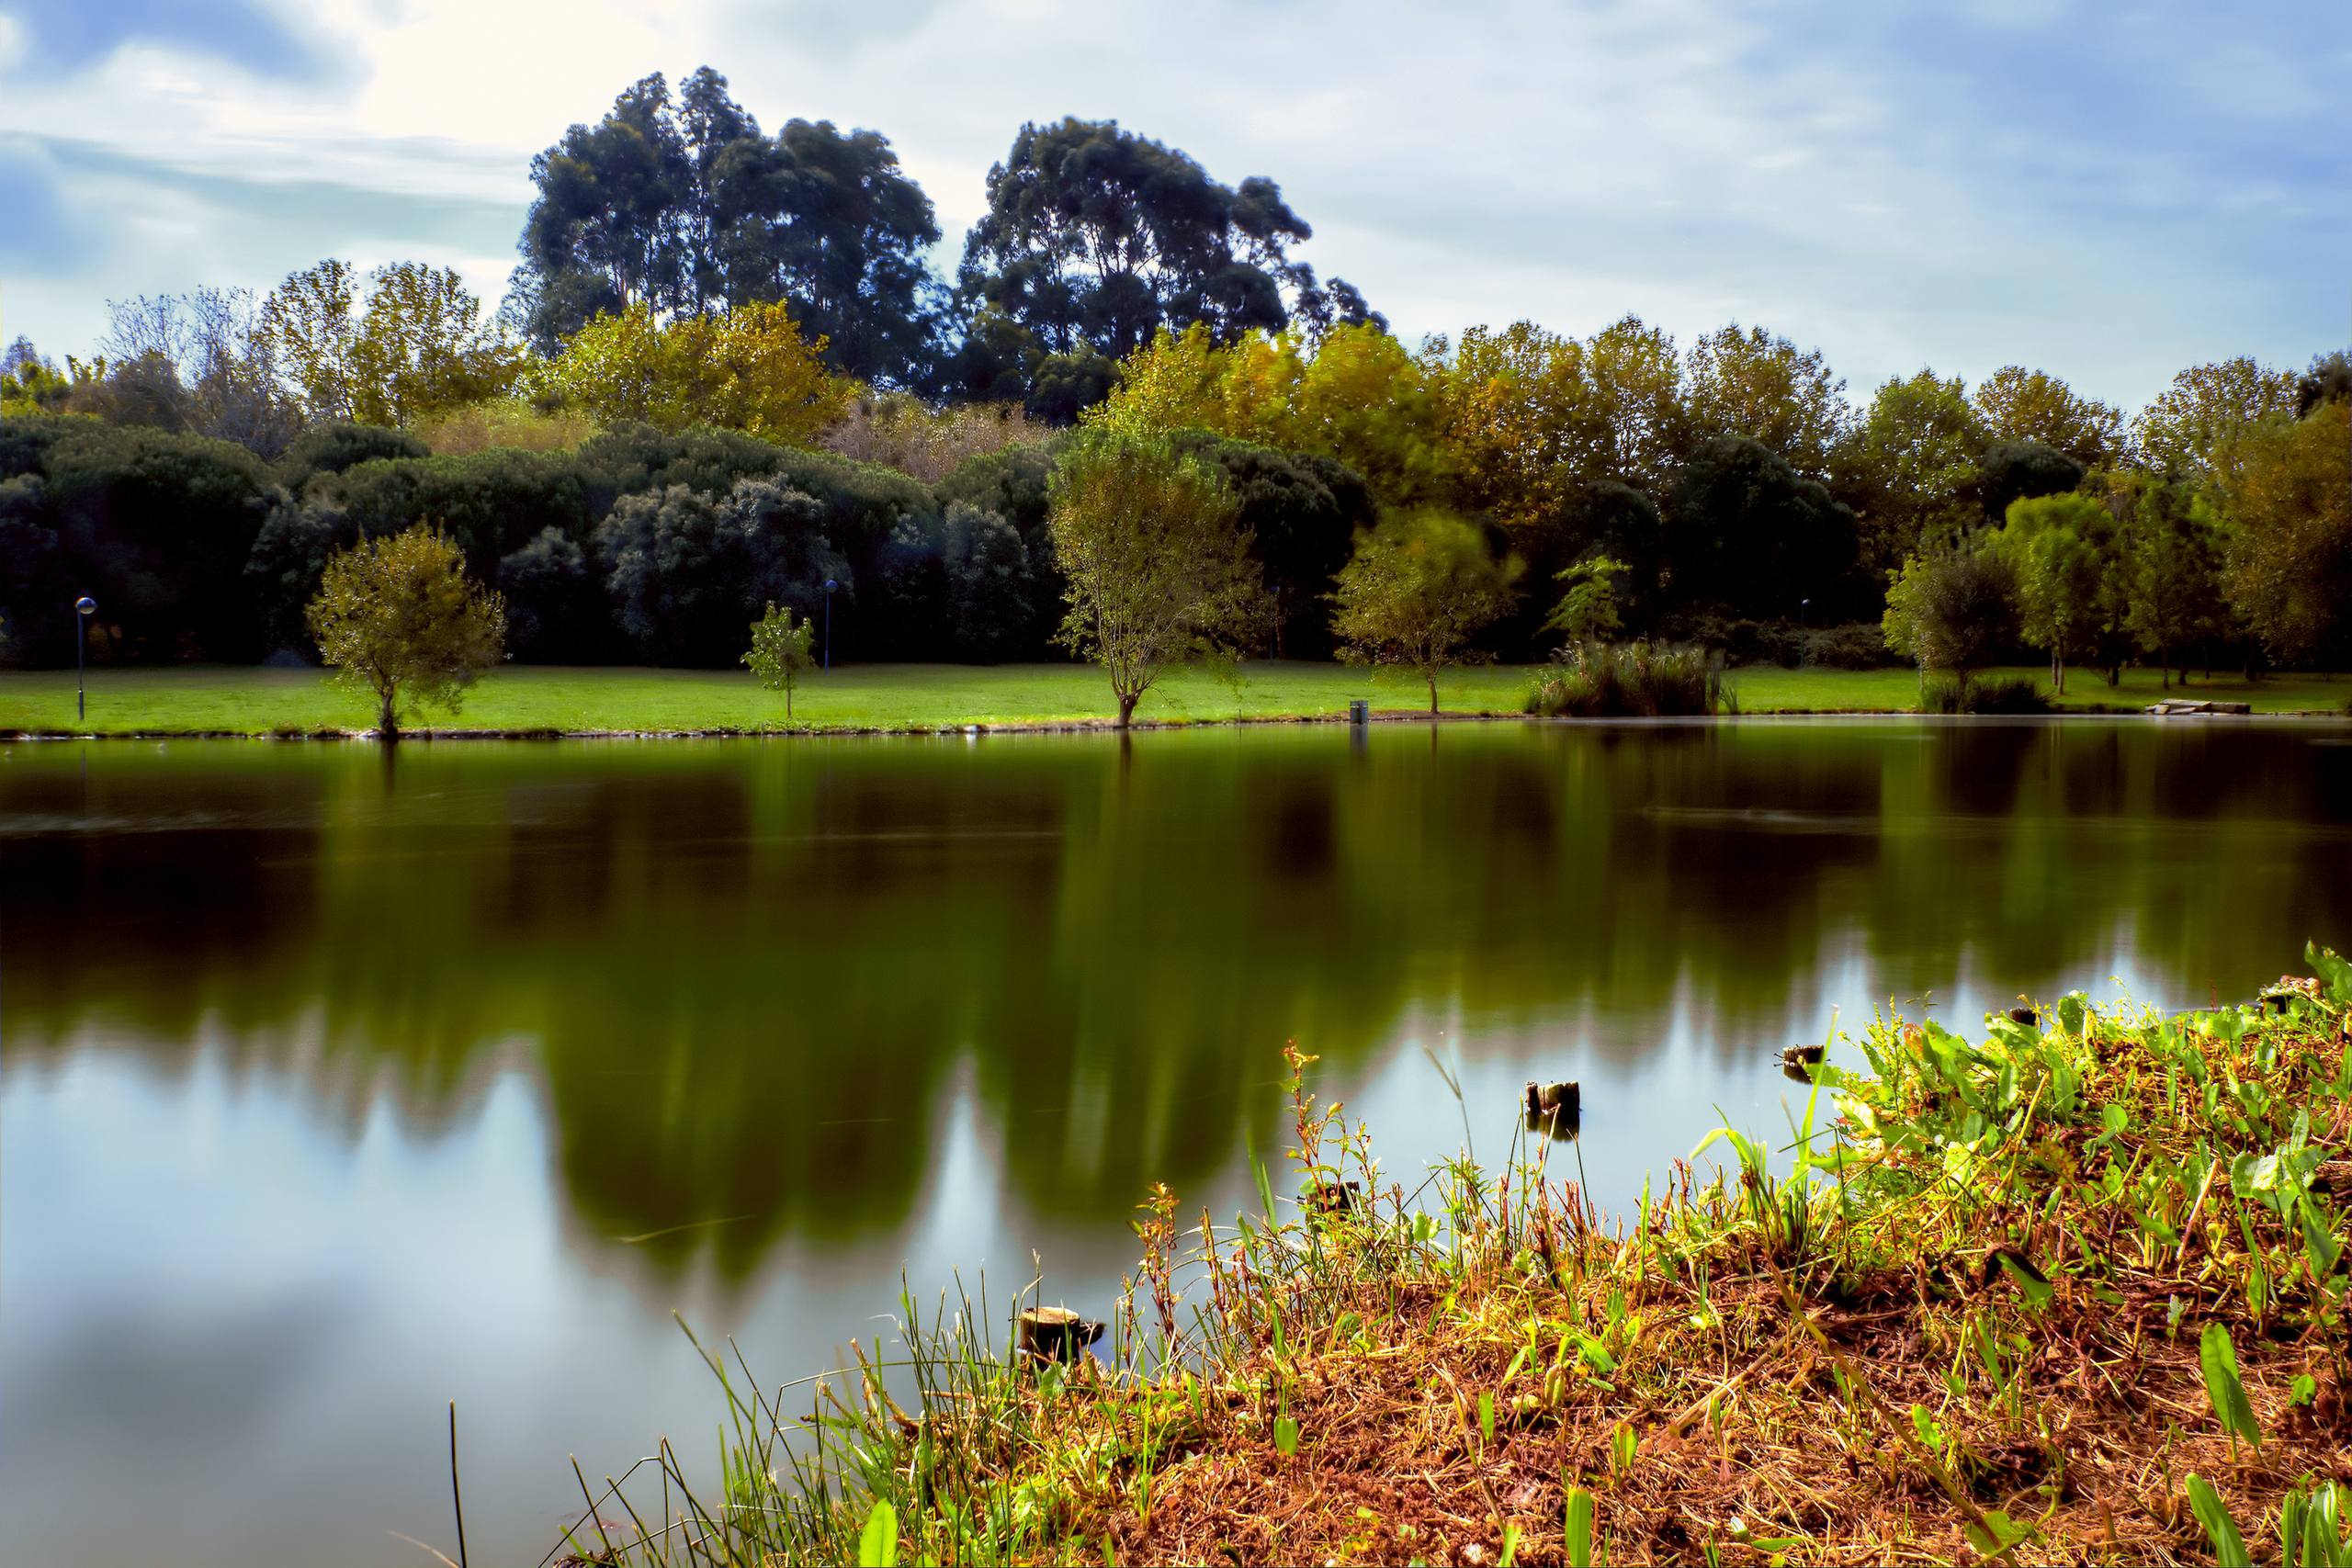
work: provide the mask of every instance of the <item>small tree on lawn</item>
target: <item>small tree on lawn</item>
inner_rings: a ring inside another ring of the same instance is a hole
[[[1958,682],[1963,705],[1973,675],[1995,652],[2010,627],[2013,577],[2002,555],[1979,537],[1965,537],[1937,546],[1907,559],[1890,585],[1882,632],[1890,649],[1917,659],[1924,680],[1928,671],[1951,671]]]
[[[764,688],[786,694],[787,724],[791,721],[793,694],[800,674],[814,666],[811,649],[815,625],[813,617],[796,621],[791,611],[770,603],[762,620],[752,626],[752,648],[741,659]]]
[[[1583,559],[1557,573],[1556,580],[1566,591],[1545,623],[1545,629],[1561,632],[1574,644],[1611,640],[1622,626],[1614,587],[1615,579],[1628,570],[1626,563],[1600,555]]]
[[[1117,727],[1127,728],[1139,696],[1171,665],[1234,656],[1267,625],[1272,608],[1246,533],[1237,525],[1238,503],[1223,474],[1196,458],[1180,455],[1164,436],[1137,436],[1101,427],[1084,432],[1068,446],[1049,479],[1049,531],[1057,561],[1069,582],[1061,641],[1106,669],[1118,704]]]
[[[332,557],[305,615],[325,663],[335,670],[335,683],[373,697],[378,708],[378,730],[385,740],[398,739],[401,710],[428,705],[457,710],[465,686],[502,659],[506,617],[503,596],[468,580],[462,550],[435,529],[419,524],[396,536],[366,540]]]
[[[1446,512],[1426,509],[1391,515],[1358,537],[1351,560],[1339,573],[1333,629],[1342,643],[1341,657],[1351,662],[1411,666],[1427,681],[1431,715],[1439,712],[1438,671],[1468,657],[1465,647],[1479,631],[1510,611],[1521,564],[1515,559],[1497,560],[1478,527]]]
[[[2107,507],[2092,496],[2072,491],[2013,502],[1994,541],[2013,576],[2020,631],[2027,644],[2049,651],[2053,691],[2064,695],[2067,657],[2092,649],[2108,624],[2113,593],[2110,581],[2115,527]]]

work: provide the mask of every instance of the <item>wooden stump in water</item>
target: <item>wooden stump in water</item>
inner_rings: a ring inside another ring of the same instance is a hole
[[[1073,1362],[1103,1335],[1105,1325],[1085,1318],[1072,1310],[1057,1306],[1022,1310],[1017,1320],[1017,1347],[1022,1355],[1036,1359]]]
[[[2019,1005],[2008,1009],[2006,1015],[2010,1021],[2029,1028],[2039,1026],[2039,1011],[2031,1006]]]
[[[1793,1044],[1783,1049],[1780,1055],[1785,1066],[1803,1067],[1819,1065],[1826,1057],[1826,1046],[1819,1044]]]
[[[1576,1136],[1580,1125],[1580,1085],[1575,1081],[1541,1084],[1530,1079],[1523,1087],[1527,1127],[1530,1132],[1547,1132],[1557,1137]]]

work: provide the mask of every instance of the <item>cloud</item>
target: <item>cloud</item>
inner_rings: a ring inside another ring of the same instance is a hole
[[[83,228],[67,210],[55,165],[38,141],[0,136],[0,265],[20,273],[63,274],[73,270],[87,240]]]
[[[303,76],[321,69],[322,60],[311,40],[286,18],[254,0],[0,0],[0,17],[9,22],[17,45],[14,62],[54,70],[77,71],[101,62],[133,42],[161,44],[227,61],[260,75]]]
[[[2330,108],[2352,66],[2352,26],[2334,0],[2294,0],[2246,16],[2167,0],[2103,9],[1989,1],[1958,11],[1799,0],[1760,9],[1726,0],[1504,0],[1442,9],[1388,0],[1116,8],[1065,0],[893,0],[865,9],[725,0],[318,0],[292,9],[83,1],[91,37],[76,70],[15,71],[0,98],[0,130],[40,136],[47,224],[79,223],[90,263],[80,291],[11,284],[10,310],[64,347],[94,334],[105,295],[212,281],[261,287],[325,254],[443,260],[494,296],[528,202],[528,159],[641,74],[714,65],[768,128],[796,116],[883,130],[938,206],[948,269],[982,206],[985,175],[1022,123],[1071,113],[1119,121],[1192,153],[1223,181],[1269,175],[1316,231],[1306,258],[1358,284],[1408,336],[1524,316],[1582,333],[1634,310],[1686,339],[1736,316],[1821,347],[1858,392],[1925,364],[1976,378],[2010,360],[2047,366],[2091,393],[2133,406],[2185,364],[2242,352],[2292,365],[2346,335],[2343,256],[2352,254],[2352,155]],[[56,51],[55,0],[0,4],[26,48]],[[239,17],[258,43],[192,42],[186,15]],[[298,46],[342,62],[332,83],[270,66]]]

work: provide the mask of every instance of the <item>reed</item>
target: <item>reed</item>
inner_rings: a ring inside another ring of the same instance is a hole
[[[1288,1051],[1295,1143],[1280,1173],[1258,1164],[1256,1209],[1223,1224],[1155,1187],[1136,1213],[1140,1253],[1100,1359],[1024,1363],[1003,1331],[1022,1305],[952,1294],[928,1309],[903,1295],[891,1343],[851,1346],[839,1371],[763,1392],[732,1345],[706,1354],[728,1411],[713,1483],[695,1482],[665,1442],[631,1474],[583,1488],[583,1515],[549,1560],[643,1564],[1038,1561],[1881,1562],[1903,1561],[2352,1562],[2346,1461],[2344,1201],[2352,1195],[2352,964],[2313,947],[2313,976],[2283,981],[2249,1005],[2177,1015],[2063,997],[2023,1023],[1995,1014],[1980,1039],[1892,1016],[1834,1041],[1782,1138],[1724,1126],[1612,1223],[1594,1211],[1557,1142],[1528,1135],[1513,1104],[1510,1147],[1491,1168],[1462,1154],[1409,1185],[1381,1169],[1368,1131],[1313,1092],[1313,1057]]]

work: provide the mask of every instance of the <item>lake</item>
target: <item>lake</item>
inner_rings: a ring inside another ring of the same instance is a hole
[[[445,1427],[457,1400],[473,1561],[537,1562],[579,1501],[566,1454],[600,1477],[671,1436],[691,1456],[713,1451],[721,1402],[670,1314],[740,1343],[768,1383],[823,1369],[848,1337],[883,1331],[903,1272],[919,1294],[984,1276],[997,1303],[1043,1269],[1045,1299],[1100,1309],[1136,1247],[1125,1222],[1153,1179],[1227,1218],[1248,1201],[1250,1155],[1283,1149],[1283,1043],[1317,1054],[1317,1086],[1370,1121],[1389,1170],[1407,1179],[1464,1143],[1500,1156],[1525,1077],[1582,1081],[1582,1163],[1601,1202],[1624,1203],[1723,1116],[1775,1134],[1804,1092],[1780,1076],[1776,1051],[1892,1003],[1973,1029],[1986,1010],[2076,988],[2177,1007],[2239,998],[2301,963],[2306,939],[2352,946],[2352,726],[2250,721],[1894,721],[1280,727],[1099,736],[517,744],[14,743],[0,748],[0,1494],[11,1562],[425,1564],[395,1529],[451,1550]]]

